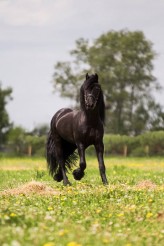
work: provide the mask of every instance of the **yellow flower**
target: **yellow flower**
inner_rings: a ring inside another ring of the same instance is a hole
[[[116,216],[120,217],[123,217],[124,215],[125,214],[121,213]]]
[[[11,213],[10,216],[11,217],[15,217],[18,216],[14,213]]]
[[[63,236],[68,233],[68,230],[60,230],[58,233],[59,236]]]
[[[46,242],[48,243],[43,244],[43,246],[55,246],[55,243],[51,242]]]
[[[67,197],[63,196],[61,197],[61,201],[63,201],[67,200]]]
[[[109,239],[105,238],[101,241],[105,244],[108,244],[109,243]]]
[[[70,242],[66,245],[69,246],[80,246],[82,245],[74,241]]]
[[[48,210],[51,211],[54,209],[52,207],[48,207]]]
[[[153,213],[149,212],[146,214],[146,218],[149,218],[153,216]]]

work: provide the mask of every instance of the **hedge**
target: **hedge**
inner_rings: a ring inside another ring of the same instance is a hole
[[[114,135],[110,134],[105,134],[104,137],[105,155],[109,155],[132,156],[164,156],[164,131],[155,131],[153,132],[147,132],[141,135],[137,136]],[[45,156],[45,148],[46,136],[39,137],[35,136],[26,136],[22,142],[15,144],[10,143],[6,146],[0,149],[0,156],[5,154],[6,155],[25,156],[23,155],[34,156]],[[93,145],[86,150],[88,155],[95,155],[95,151]]]
[[[137,136],[133,136],[114,135],[108,134],[104,135],[105,154],[108,155],[112,155],[133,156],[164,156],[164,131],[158,131],[154,132],[147,132],[141,135]]]
[[[116,135],[112,134],[105,134],[104,137],[105,154],[106,156],[111,155],[130,156],[134,156],[138,157],[143,156],[164,156],[164,131],[155,131],[153,132],[147,132],[141,135],[137,136]],[[95,155],[95,151],[93,146],[92,146],[87,149],[87,154],[90,155]]]

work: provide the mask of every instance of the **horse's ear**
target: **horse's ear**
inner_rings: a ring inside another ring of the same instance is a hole
[[[89,79],[89,76],[87,72],[86,76],[86,80]]]
[[[98,83],[98,75],[99,74],[95,73],[95,77]]]

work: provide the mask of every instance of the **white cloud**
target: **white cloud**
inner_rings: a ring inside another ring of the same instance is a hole
[[[63,22],[65,14],[68,13],[71,8],[71,6],[72,0],[62,0],[58,1],[48,0],[49,1],[43,0],[14,0],[16,1],[10,0],[6,0],[8,1],[0,1],[0,20],[5,24],[13,26],[42,26],[50,24],[55,23],[62,20]]]

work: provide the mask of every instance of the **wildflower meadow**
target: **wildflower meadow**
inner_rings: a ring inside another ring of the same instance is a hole
[[[0,246],[26,246],[30,245],[39,246],[82,246],[121,245],[125,246],[142,245],[164,245],[164,159],[160,158],[105,158],[109,186],[103,186],[100,177],[96,158],[89,157],[87,160],[86,176],[79,182],[74,180],[70,172],[69,176],[72,186],[64,187],[62,183],[54,182],[48,173],[45,159],[15,158],[0,158]]]

